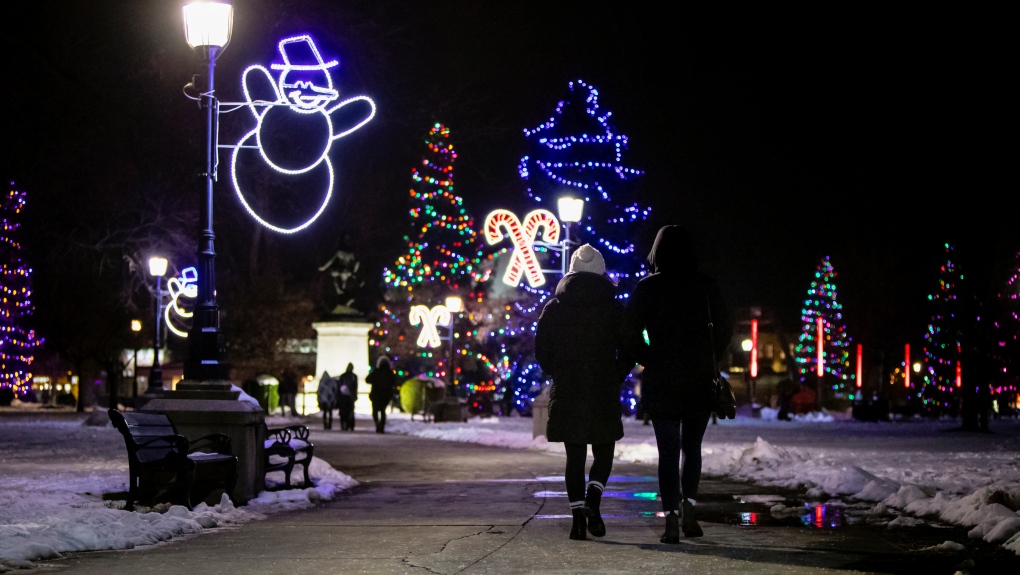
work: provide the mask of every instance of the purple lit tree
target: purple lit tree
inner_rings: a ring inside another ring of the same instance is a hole
[[[0,306],[0,389],[10,390],[14,396],[21,398],[29,394],[32,378],[31,365],[34,359],[34,350],[43,342],[28,325],[33,313],[31,282],[32,269],[26,265],[21,256],[22,247],[18,240],[20,223],[19,218],[25,206],[25,192],[16,189],[12,181],[8,193],[4,195],[0,210],[3,221],[3,229],[0,235],[0,290],[3,296]]]

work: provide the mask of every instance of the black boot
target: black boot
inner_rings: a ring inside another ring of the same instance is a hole
[[[573,521],[569,536],[570,540],[586,540],[586,517],[582,508],[572,509]]]
[[[682,516],[681,527],[685,537],[699,537],[703,536],[703,531],[696,518],[695,508],[694,503],[684,498],[682,505]]]
[[[587,529],[590,534],[596,537],[602,537],[606,535],[606,528],[600,514],[600,503],[602,495],[602,490],[590,484],[585,499],[585,504],[583,508],[587,521]]]
[[[679,527],[679,518],[675,511],[671,511],[666,514],[666,521],[665,530],[660,539],[660,543],[674,544],[679,543],[680,528]]]

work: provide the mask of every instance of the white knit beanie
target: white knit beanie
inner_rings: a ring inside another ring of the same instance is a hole
[[[577,249],[572,255],[570,263],[570,272],[589,272],[599,274],[604,274],[606,269],[604,260],[600,252],[589,244],[584,244]]]

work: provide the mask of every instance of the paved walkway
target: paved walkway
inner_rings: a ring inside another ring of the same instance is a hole
[[[617,464],[602,504],[608,532],[603,539],[568,540],[570,517],[562,479],[564,458],[553,454],[374,433],[363,422],[357,432],[323,431],[310,422],[317,455],[361,482],[360,486],[313,509],[281,514],[244,525],[132,551],[83,553],[40,565],[55,571],[88,575],[213,574],[486,574],[759,573],[763,574],[870,573],[1020,573],[1020,558],[998,547],[967,539],[964,528],[923,526],[896,530],[851,519],[852,510],[819,507],[807,516],[773,517],[769,510],[776,500],[797,506],[797,494],[718,480],[704,480],[699,504],[705,536],[672,545],[658,544],[663,522],[657,515],[655,469],[649,465]],[[967,544],[965,553],[923,549],[948,540]],[[975,565],[959,564],[969,557]]]

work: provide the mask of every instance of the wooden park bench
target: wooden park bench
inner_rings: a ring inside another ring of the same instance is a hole
[[[125,509],[133,511],[137,502],[147,505],[163,502],[185,505],[189,510],[221,488],[230,498],[237,476],[237,458],[231,452],[230,438],[223,434],[210,434],[191,442],[177,432],[168,415],[156,413],[122,412],[116,409],[108,409],[109,416],[114,426],[124,437],[129,459],[129,490]]]
[[[314,447],[309,438],[309,429],[303,425],[292,425],[279,428],[266,428],[265,451],[265,457],[264,461],[266,472],[283,471],[285,479],[283,485],[272,489],[291,488],[291,475],[295,466],[303,466],[303,480],[301,488],[313,487],[309,473],[309,467],[313,457]]]

